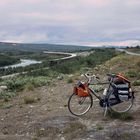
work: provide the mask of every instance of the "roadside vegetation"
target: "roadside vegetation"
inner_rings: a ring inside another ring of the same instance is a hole
[[[60,73],[67,74],[71,74],[76,72],[77,71],[79,72],[83,70],[83,68],[93,68],[98,65],[102,64],[108,60],[109,60],[117,55],[114,49],[94,49],[94,52],[89,55],[90,56],[82,57],[81,56],[71,59],[72,60],[63,61],[59,63],[58,63],[51,67],[52,70],[55,71],[59,72]]]
[[[4,54],[0,53],[0,67],[6,66],[9,65],[16,63],[20,62],[19,61],[19,59],[14,57],[9,56],[8,54]]]
[[[11,139],[22,139],[21,135],[26,140],[25,136],[29,136],[29,139],[46,139],[44,138],[53,139],[87,139],[85,138],[94,139],[104,139],[104,138],[117,140],[118,139],[133,139],[139,138],[138,124],[139,120],[139,94],[135,94],[136,100],[133,111],[129,113],[117,113],[110,110],[107,113],[107,117],[105,118],[102,117],[102,109],[97,107],[98,105],[85,115],[81,117],[74,117],[68,112],[67,107],[68,107],[67,103],[68,99],[72,92],[73,84],[80,78],[81,74],[90,72],[95,74],[99,74],[100,79],[104,81],[107,73],[116,73],[120,72],[124,74],[128,78],[132,81],[133,86],[139,86],[134,88],[139,91],[140,81],[140,57],[127,55],[123,53],[118,52],[114,49],[93,49],[89,55],[82,56],[82,55],[72,59],[63,61],[49,61],[55,58],[61,56],[48,56],[52,58],[44,59],[48,57],[41,53],[31,52],[26,53],[18,52],[13,53],[8,52],[10,57],[23,58],[40,60],[44,63],[41,64],[33,65],[22,68],[22,67],[13,69],[1,70],[0,73],[0,104],[1,114],[0,118],[1,122],[0,129],[3,137]],[[104,89],[104,85],[91,85],[91,88],[100,93]],[[1,76],[9,74],[14,74],[18,72],[18,75],[6,78]],[[130,131],[130,127],[133,128]],[[3,85],[3,90],[1,88]]]
[[[4,79],[0,79],[0,85],[4,85],[8,87],[7,88],[6,90],[0,93],[0,98],[5,100],[6,101],[10,98],[15,97],[19,92],[24,90],[29,91],[34,90],[34,88],[50,84],[53,81],[59,77],[59,79],[63,79],[65,75],[74,75],[78,74],[79,75],[86,72],[90,70],[93,72],[101,74],[101,75],[107,73],[121,72],[131,79],[134,79],[133,85],[137,86],[140,85],[140,80],[139,82],[140,74],[140,58],[136,56],[131,56],[119,53],[116,52],[115,49],[93,49],[91,54],[90,54],[86,56],[78,56],[74,58],[68,60],[62,61],[64,60],[58,61],[51,61],[45,60],[46,55],[42,55],[39,51],[39,53],[35,53],[31,52],[26,53],[14,52],[17,53],[16,57],[19,58],[20,54],[22,58],[26,58],[29,56],[30,60],[32,58],[36,60],[41,60],[42,62],[41,64],[37,64],[25,67],[15,68],[10,68],[6,70],[1,69],[1,71],[0,76],[9,74],[18,73],[19,73],[19,75],[12,78]],[[71,76],[73,77],[67,77],[66,79],[67,83],[73,83],[76,78],[76,76]],[[55,55],[51,55],[50,58],[52,59],[60,57],[60,56]],[[10,56],[14,57],[14,53],[12,51]],[[129,62],[132,62],[133,59],[133,62],[131,66]]]
[[[19,76],[17,77],[16,77],[8,79],[2,80],[0,81],[0,85],[4,85],[8,88],[5,91],[1,92],[0,93],[0,99],[4,99],[4,101],[7,101],[12,98],[19,94],[19,92],[25,90],[27,91],[34,90],[34,88],[39,87],[46,85],[49,85],[50,83],[50,81],[48,77],[39,76],[35,77],[29,76]]]
[[[140,53],[140,46],[138,45],[135,47],[127,47],[126,50],[132,52],[136,53]]]
[[[27,58],[31,59],[32,58],[36,60],[41,60],[42,62],[41,64],[37,64],[25,67],[15,68],[1,69],[1,71],[0,76],[4,75],[16,73],[20,73],[18,74],[20,75],[5,79],[0,79],[0,85],[4,85],[8,88],[4,91],[0,93],[0,98],[6,100],[4,101],[8,101],[9,99],[14,97],[20,93],[18,92],[25,90],[27,91],[34,90],[34,88],[42,86],[47,85],[55,79],[60,76],[61,78],[62,79],[64,77],[59,75],[63,75],[68,74],[82,73],[86,71],[87,70],[82,68],[93,68],[98,65],[99,65],[116,56],[116,53],[114,49],[94,49],[92,53],[90,55],[83,57],[84,56],[79,56],[75,58],[69,59],[71,60],[61,61],[54,61],[53,63],[48,60],[58,58],[62,55],[54,55],[46,56],[46,54],[37,53],[27,52],[22,53],[18,52],[6,52],[13,57],[20,58]],[[75,78],[71,77],[67,79],[68,84],[73,82]],[[44,58],[46,57],[47,59]]]

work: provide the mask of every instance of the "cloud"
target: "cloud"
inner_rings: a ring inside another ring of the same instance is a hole
[[[14,34],[10,34],[7,32],[1,32],[0,35],[1,40],[5,42],[10,42],[23,43],[27,42],[30,43],[34,43],[34,41],[38,42],[42,42],[49,41],[49,39],[47,35],[46,34],[38,33],[32,33],[28,32],[30,33],[25,32],[27,33],[16,34],[12,33]],[[6,35],[6,39],[5,37]]]
[[[61,43],[74,44],[72,43],[80,44],[86,42],[98,42],[115,41],[136,39],[140,39],[140,15],[139,17],[140,9],[140,1],[138,0],[105,0],[19,0],[1,0],[0,5],[0,20],[1,18],[0,27],[0,41],[6,41],[27,42],[40,42],[57,43]]]

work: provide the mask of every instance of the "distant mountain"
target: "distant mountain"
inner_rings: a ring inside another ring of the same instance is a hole
[[[0,42],[0,51],[64,51],[69,52],[83,50],[87,50],[91,49],[91,47],[85,46],[68,45],[64,45],[50,44],[32,44],[16,43],[10,43]]]
[[[110,48],[108,47],[119,48],[117,47],[121,48],[129,46],[130,47],[134,47],[138,45],[140,46],[140,40],[125,40],[127,41],[123,41],[111,42],[99,42],[87,43],[87,46],[95,47],[99,46],[97,47],[105,47]]]

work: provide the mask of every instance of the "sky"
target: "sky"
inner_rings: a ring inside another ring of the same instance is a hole
[[[115,42],[117,45],[117,42],[125,42],[135,40],[140,40],[140,0],[0,0],[0,41],[3,42],[31,43],[50,43],[65,44],[86,45],[98,44],[106,42]]]

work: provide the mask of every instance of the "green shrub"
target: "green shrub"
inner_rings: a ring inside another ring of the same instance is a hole
[[[96,129],[99,130],[103,130],[104,129],[103,126],[102,126],[98,124],[96,124]]]
[[[62,61],[58,63],[53,64],[51,67],[52,70],[55,71],[60,72],[58,73],[70,74],[80,70],[81,68],[86,67],[92,68],[96,66],[97,65],[101,64],[110,59],[111,59],[111,58],[116,56],[116,53],[114,49],[97,49],[97,50],[95,49],[94,53],[92,53],[89,55],[84,57],[80,56],[74,58],[66,61]]]
[[[17,94],[16,92],[12,92],[4,91],[5,92],[1,92],[0,95],[0,99],[5,99],[3,100],[7,101],[11,98],[15,97]]]
[[[28,76],[29,77],[25,76],[21,76],[19,77],[10,79],[3,81],[3,84],[7,86],[8,88],[8,90],[13,91],[21,91],[25,88],[26,90],[26,88],[30,90],[33,90],[34,87],[38,87],[43,86],[47,84],[48,84],[48,79],[46,77],[40,76],[36,77]]]
[[[134,120],[133,119],[133,118],[128,112],[124,113],[119,113],[112,110],[108,110],[107,115],[109,117],[114,119],[118,119],[124,121]]]
[[[12,91],[17,90],[18,91],[23,90],[23,88],[26,82],[24,79],[16,78],[12,78],[14,79],[10,79],[6,81],[6,85],[8,88],[8,89]]]
[[[24,86],[24,90],[27,91],[33,91],[34,89],[34,85],[33,84],[29,82],[30,83],[28,83]]]
[[[67,81],[67,83],[73,83],[75,81],[71,78],[70,77]]]
[[[140,74],[136,71],[128,71],[125,75],[128,77],[133,78],[140,76],[138,75]]]
[[[24,99],[24,103],[27,104],[31,104],[36,102],[36,98],[35,98],[32,96],[25,96]]]
[[[8,109],[14,106],[11,104],[5,104],[1,107],[4,109]]]
[[[134,87],[135,86],[140,86],[140,80],[137,80],[132,83]]]

